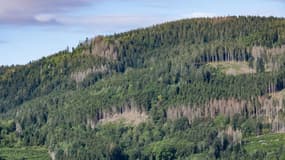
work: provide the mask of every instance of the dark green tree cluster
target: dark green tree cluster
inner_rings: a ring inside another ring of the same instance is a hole
[[[265,52],[257,56],[253,52],[253,48],[259,46],[270,50],[285,45],[285,22],[284,18],[264,17],[219,17],[217,18],[207,18],[187,19],[158,25],[151,27],[84,41],[71,51],[65,50],[56,54],[22,66],[0,67],[0,146],[44,146],[59,159],[145,159],[257,159],[267,158],[272,159],[272,154],[268,154],[264,151],[250,152],[247,147],[247,138],[270,133],[273,125],[264,118],[250,113],[255,112],[262,106],[257,102],[259,98],[271,98],[273,92],[282,91],[285,86],[285,56],[281,54],[270,55]],[[216,113],[215,117],[201,117],[190,122],[189,118],[178,115],[178,119],[172,119],[167,116],[168,109],[186,106],[194,106],[202,108],[213,100],[230,100],[247,101],[248,107],[230,117]],[[250,67],[256,69],[256,73],[233,75],[227,75],[218,68],[211,67],[208,63],[223,62],[232,61],[248,63]],[[139,113],[143,112],[148,116],[147,120],[139,124],[131,124],[120,122],[103,124],[99,121],[113,114],[120,115],[127,110],[134,110]],[[272,150],[276,159],[282,158],[283,148]],[[278,64],[276,69],[269,72],[267,68],[274,63]],[[106,50],[106,55],[96,52],[100,47]],[[281,110],[278,114],[281,123],[285,115]],[[242,138],[239,142],[237,136],[241,131]],[[109,53],[110,48],[118,54]],[[227,133],[228,128],[232,128],[231,134]],[[252,107],[252,111],[246,109]]]

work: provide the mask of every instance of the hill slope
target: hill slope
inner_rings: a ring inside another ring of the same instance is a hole
[[[285,19],[269,17],[221,17],[217,18],[207,18],[189,19],[172,22],[105,37],[99,36],[93,39],[84,41],[71,51],[66,50],[23,66],[0,67],[0,112],[1,117],[0,130],[0,146],[19,147],[39,146],[41,151],[45,148],[53,159],[193,159],[271,159],[284,157],[282,143],[278,143],[266,153],[266,146],[260,150],[253,150],[252,146],[256,145],[256,136],[269,137],[273,134],[282,133],[275,136],[282,137],[285,130],[283,95],[279,94],[284,89],[285,69]],[[228,74],[227,68],[235,69],[237,64],[242,64],[244,69],[236,74]],[[0,147],[0,157],[4,158]],[[227,64],[222,67],[214,64]]]

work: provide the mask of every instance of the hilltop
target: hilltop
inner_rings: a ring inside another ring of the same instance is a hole
[[[30,148],[31,154],[48,159],[188,159],[281,159],[285,157],[283,143],[273,143],[259,148],[259,141],[271,143],[270,138],[284,141],[285,124],[284,99],[283,92],[285,88],[285,18],[232,16],[226,17],[185,19],[109,36],[98,36],[92,39],[87,39],[71,50],[65,50],[22,66],[0,66],[0,159],[32,158],[25,154],[25,149]],[[7,153],[12,153],[13,149],[19,150],[17,157],[9,157]]]

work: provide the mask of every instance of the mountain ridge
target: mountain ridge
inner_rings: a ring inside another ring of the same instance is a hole
[[[10,67],[0,67],[0,108],[1,122],[0,127],[7,131],[0,135],[6,141],[1,141],[0,146],[20,147],[41,146],[49,150],[53,159],[185,159],[189,158],[206,159],[249,159],[261,157],[273,159],[274,155],[265,153],[270,151],[279,158],[283,156],[281,144],[277,148],[267,148],[261,151],[250,150],[248,138],[282,132],[285,127],[283,98],[282,94],[284,87],[285,72],[283,68],[285,63],[285,22],[284,18],[232,16],[228,17],[188,19],[161,24],[146,28],[108,36],[99,36],[93,39],[84,41],[70,51],[66,49],[56,54],[22,66]],[[214,68],[211,63],[226,63],[236,69],[240,69],[230,62],[242,63],[255,72],[246,72],[234,75],[228,74],[218,65]],[[128,114],[136,114],[143,119],[136,123]]]

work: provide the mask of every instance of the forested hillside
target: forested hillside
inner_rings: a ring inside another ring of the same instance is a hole
[[[25,65],[0,67],[0,159],[50,159],[55,160],[68,159],[72,160],[85,159],[140,159],[145,160],[180,159],[285,159],[285,141],[285,19],[270,17],[236,17],[199,18],[180,20],[109,36],[98,36],[92,39],[87,39],[74,48],[68,49]],[[15,155],[12,150],[19,151]]]

